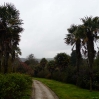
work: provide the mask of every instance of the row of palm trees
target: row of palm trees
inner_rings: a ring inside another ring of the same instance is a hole
[[[82,23],[81,25],[75,25],[73,24],[68,30],[68,34],[67,34],[65,39],[65,43],[74,47],[75,46],[76,46],[75,49],[76,47],[77,63],[76,62],[77,70],[77,86],[79,82],[78,83],[79,73],[79,69],[81,58],[81,48],[83,52],[87,57],[88,59],[89,72],[90,74],[90,91],[92,91],[92,87],[93,71],[93,63],[95,56],[95,52],[96,54],[94,43],[96,43],[97,40],[98,42],[99,36],[98,37],[99,31],[99,17],[86,17],[81,19]]]
[[[20,54],[20,48],[18,46],[20,39],[20,34],[23,30],[22,26],[21,28],[22,20],[19,19],[19,11],[15,8],[13,4],[7,4],[7,3],[1,6],[0,7],[0,71],[3,66],[4,70],[4,73],[7,73],[8,71],[8,62],[10,58],[12,62],[14,61],[16,54],[18,54],[16,55]]]

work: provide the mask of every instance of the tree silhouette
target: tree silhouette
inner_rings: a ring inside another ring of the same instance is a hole
[[[21,28],[22,22],[22,21],[19,17],[19,12],[15,7],[14,5],[6,3],[7,4],[5,4],[2,6],[0,6],[0,56],[4,59],[3,63],[4,67],[4,73],[7,73],[8,69],[8,61],[10,56],[12,58],[12,62],[15,58],[16,54],[20,54],[18,53],[19,51],[19,47],[18,47],[20,39],[20,34],[23,30],[22,26]]]

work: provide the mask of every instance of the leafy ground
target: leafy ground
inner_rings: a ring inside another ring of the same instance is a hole
[[[44,83],[45,84],[55,92],[59,98],[60,99],[99,99],[99,92],[97,91],[90,92],[89,90],[79,88],[74,85],[70,84],[67,84],[60,82],[52,80],[45,79],[39,78],[35,78],[35,79],[40,81]]]

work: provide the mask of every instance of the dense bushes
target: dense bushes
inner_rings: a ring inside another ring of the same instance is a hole
[[[32,81],[31,77],[27,76],[29,75],[17,74],[8,74],[4,75],[0,74],[0,99],[25,99],[26,96],[27,98],[27,89],[30,89],[31,87]]]
[[[89,89],[90,87],[90,67],[88,63],[88,59],[82,58],[81,57],[79,68],[79,73],[78,70],[78,66],[76,66],[76,60],[73,60],[77,58],[76,57],[75,55],[71,55],[71,57],[70,57],[67,55],[63,53],[58,53],[56,57],[52,60],[47,62],[46,66],[45,64],[44,66],[39,64],[37,65],[39,66],[35,66],[34,71],[34,76],[37,77],[47,78],[56,80],[61,81],[67,83],[69,83],[77,85],[79,87],[86,88],[84,89]],[[92,72],[93,70],[92,75],[92,88],[95,90],[99,90],[99,55],[94,59],[94,62],[93,67],[94,65]],[[76,54],[75,52],[74,54]],[[67,57],[64,57],[65,56]],[[42,67],[43,66],[43,69]]]
[[[76,66],[69,66],[65,69],[63,70],[65,71],[60,71],[59,69],[55,69],[53,72],[53,75],[51,75],[51,74],[47,69],[47,68],[43,70],[42,69],[39,73],[38,71],[37,77],[50,78],[55,80],[60,81],[67,83],[75,84],[76,86],[77,72]],[[86,89],[89,89],[90,83],[90,79],[88,78],[90,78],[88,66],[84,66],[84,64],[81,65],[83,66],[80,66],[79,76],[78,83],[79,81],[78,86]],[[98,72],[99,68],[98,70],[99,67],[95,66],[97,67],[93,68],[94,72],[93,79],[93,89],[95,90],[99,90],[99,70]]]

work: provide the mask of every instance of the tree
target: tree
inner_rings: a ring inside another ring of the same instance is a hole
[[[18,10],[14,7],[14,5],[6,3],[7,4],[5,4],[2,6],[0,6],[0,40],[1,38],[0,43],[0,48],[1,46],[0,51],[1,53],[0,54],[2,58],[0,59],[4,58],[4,62],[3,60],[4,66],[4,73],[7,73],[8,65],[9,56],[10,57],[12,57],[12,62],[15,58],[15,54],[16,56],[17,51],[19,51],[19,47],[18,47],[20,39],[20,34],[23,30],[22,26],[21,28],[22,22],[23,21],[19,18],[19,14],[20,14]]]
[[[80,26],[73,25],[68,29],[67,29],[69,34],[66,35],[65,42],[68,46],[69,45],[73,46],[73,49],[75,45],[76,47],[76,60],[77,74],[77,83],[76,83],[78,86],[79,72],[79,68],[81,57],[81,51],[80,53],[81,45],[81,41],[79,33],[80,34],[79,28]]]
[[[91,17],[86,17],[81,19],[83,23],[84,34],[83,32],[84,36],[83,40],[84,38],[84,41],[85,45],[86,44],[88,55],[88,61],[90,72],[90,91],[92,91],[92,86],[93,72],[93,63],[95,55],[94,40],[96,42],[99,38],[97,34],[99,33],[98,31],[99,29],[99,17],[93,17],[95,18]]]
[[[68,55],[65,53],[58,53],[54,58],[57,68],[58,66],[61,72],[62,71],[65,69],[67,68],[65,67],[68,67],[70,59],[69,55]]]
[[[47,60],[44,58],[42,58],[40,62],[40,66],[42,67],[43,71],[44,69],[47,64]]]
[[[37,64],[38,66],[38,62],[35,58],[33,54],[31,54],[26,58],[28,59],[24,62],[28,65],[33,69],[34,69]]]
[[[56,67],[55,62],[56,61],[52,60],[48,62],[47,67],[50,73],[51,73],[51,78],[53,75],[53,73]]]
[[[5,34],[5,30],[2,24],[4,24],[0,22],[0,73],[2,70],[1,71],[2,67],[2,62],[3,64],[2,60],[3,62],[3,56],[2,58],[3,54],[3,42],[4,38],[3,34]]]
[[[26,74],[33,75],[34,72],[32,68],[23,62],[22,63],[19,59],[18,62],[19,60],[19,64],[16,69],[16,72],[25,73]]]

